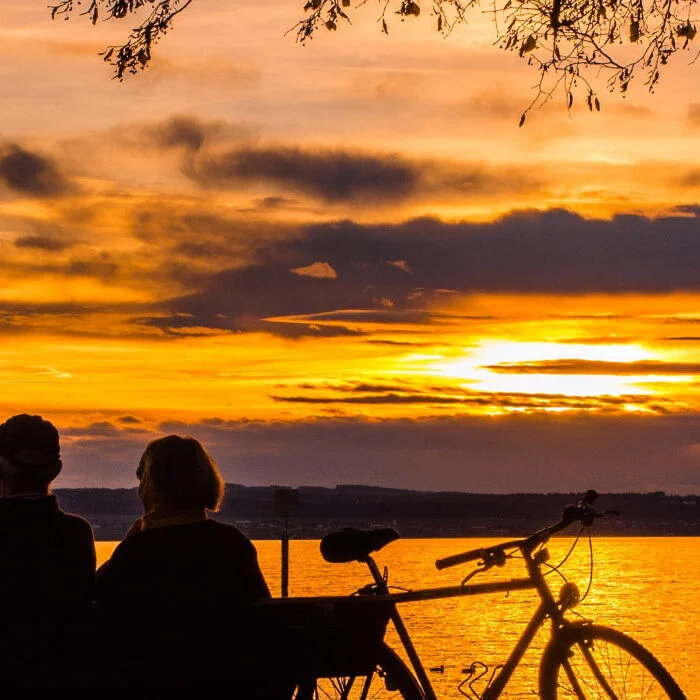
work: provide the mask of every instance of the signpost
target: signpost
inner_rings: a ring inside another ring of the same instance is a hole
[[[276,489],[274,493],[274,512],[276,516],[284,518],[284,528],[281,537],[281,597],[288,597],[289,550],[289,532],[288,525],[290,517],[299,516],[299,490],[285,487]]]

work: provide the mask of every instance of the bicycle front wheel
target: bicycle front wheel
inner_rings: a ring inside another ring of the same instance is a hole
[[[303,685],[298,688],[294,696],[294,700],[388,700],[392,699],[415,700],[424,700],[425,697],[415,678],[398,655],[387,646],[383,644],[375,667],[370,673],[365,675],[319,678],[307,686]]]
[[[607,627],[595,625],[585,625],[566,629],[560,637],[550,643],[544,653],[540,668],[540,700],[562,700],[570,698],[581,700],[686,700],[686,697],[665,667],[643,646],[625,634]]]

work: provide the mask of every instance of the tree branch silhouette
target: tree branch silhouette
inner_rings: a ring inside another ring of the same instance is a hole
[[[648,89],[653,92],[670,58],[678,52],[689,49],[697,33],[694,14],[697,0],[493,0],[490,10],[495,30],[494,44],[503,50],[516,52],[538,75],[533,100],[522,113],[520,124],[535,105],[549,101],[557,91],[563,90],[568,110],[572,108],[575,94],[582,90],[589,110],[600,110],[600,99],[590,79],[593,74],[605,74],[609,91],[625,93],[633,79],[641,74]],[[173,26],[175,18],[194,1],[192,0],[61,0],[51,10],[51,17],[68,19],[76,9],[95,25],[100,19],[120,21],[133,15],[143,14],[140,24],[130,32],[122,45],[109,47],[100,55],[114,67],[114,77],[120,80],[145,68],[152,58],[152,48]],[[343,24],[351,24],[351,15],[370,1],[361,0],[351,9],[351,0],[308,0],[303,8],[305,14],[287,33],[294,32],[299,43],[310,41],[319,31],[335,31]],[[457,26],[468,22],[469,12],[482,4],[477,0],[432,0],[428,14],[432,16],[435,30],[446,36]],[[392,18],[420,17],[422,8],[420,0],[379,0],[378,20],[382,32],[389,34]]]
[[[100,19],[111,20],[121,20],[135,14],[144,7],[150,8],[150,12],[140,25],[133,29],[124,43],[118,46],[109,46],[101,54],[106,62],[110,63],[114,66],[116,79],[122,80],[126,74],[135,74],[148,65],[152,57],[152,48],[172,27],[174,18],[191,4],[192,0],[90,0],[87,9],[80,10],[80,14],[88,17],[94,26]],[[52,19],[61,16],[67,20],[78,5],[82,5],[81,0],[62,0],[56,5],[50,6]]]

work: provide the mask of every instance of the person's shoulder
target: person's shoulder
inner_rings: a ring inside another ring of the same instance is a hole
[[[239,543],[244,546],[252,546],[250,539],[240,530],[234,525],[222,522],[216,519],[208,518],[205,522],[204,526],[211,531],[217,533],[220,537],[229,539]]]
[[[165,530],[167,528],[153,528],[155,529],[134,533],[126,536],[118,542],[111,555],[110,560],[123,562],[133,559],[139,560],[144,557],[149,558],[154,552],[158,552],[164,545],[167,549],[168,543],[159,542],[156,531],[159,529]],[[151,536],[156,532],[156,540]]]
[[[65,521],[70,523],[76,527],[84,527],[86,526],[91,527],[89,521],[84,517],[78,514],[65,511],[61,510],[61,516]]]
[[[206,519],[205,526],[211,530],[221,532],[233,537],[237,537],[247,539],[245,535],[234,525],[229,523],[223,522],[217,519],[211,517]]]
[[[60,515],[67,527],[71,527],[78,531],[88,531],[92,534],[92,526],[87,519],[79,515],[61,510]]]

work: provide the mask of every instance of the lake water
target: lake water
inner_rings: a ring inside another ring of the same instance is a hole
[[[689,699],[700,698],[700,609],[696,602],[700,589],[700,538],[651,537],[637,538],[593,538],[593,578],[589,593],[575,610],[593,621],[625,631],[650,649],[675,677]],[[504,661],[538,601],[534,591],[525,590],[506,595],[502,593],[403,604],[399,609],[426,668],[444,666],[443,673],[429,673],[439,698],[462,698],[456,687],[464,677],[461,669],[477,659],[492,667]],[[389,583],[404,589],[456,585],[471,571],[470,564],[438,571],[433,564],[437,558],[498,542],[494,539],[454,539],[401,539],[390,544],[375,557],[378,564],[389,568]],[[289,596],[347,595],[369,581],[369,574],[364,564],[328,564],[322,559],[317,540],[291,540],[289,551]],[[545,627],[519,666],[504,697],[532,697],[538,654],[548,632]],[[281,596],[281,545],[278,540],[255,541],[261,567],[274,596]],[[582,594],[587,589],[591,568],[588,540],[580,542],[561,570],[568,579],[578,584]],[[522,565],[517,559],[503,569],[495,569],[476,578],[483,581],[524,576]],[[568,553],[573,539],[555,537],[549,542],[550,564],[556,564]],[[116,542],[98,542],[98,561],[108,558]],[[563,580],[558,574],[550,575],[555,591]],[[387,641],[395,639],[390,630]]]

